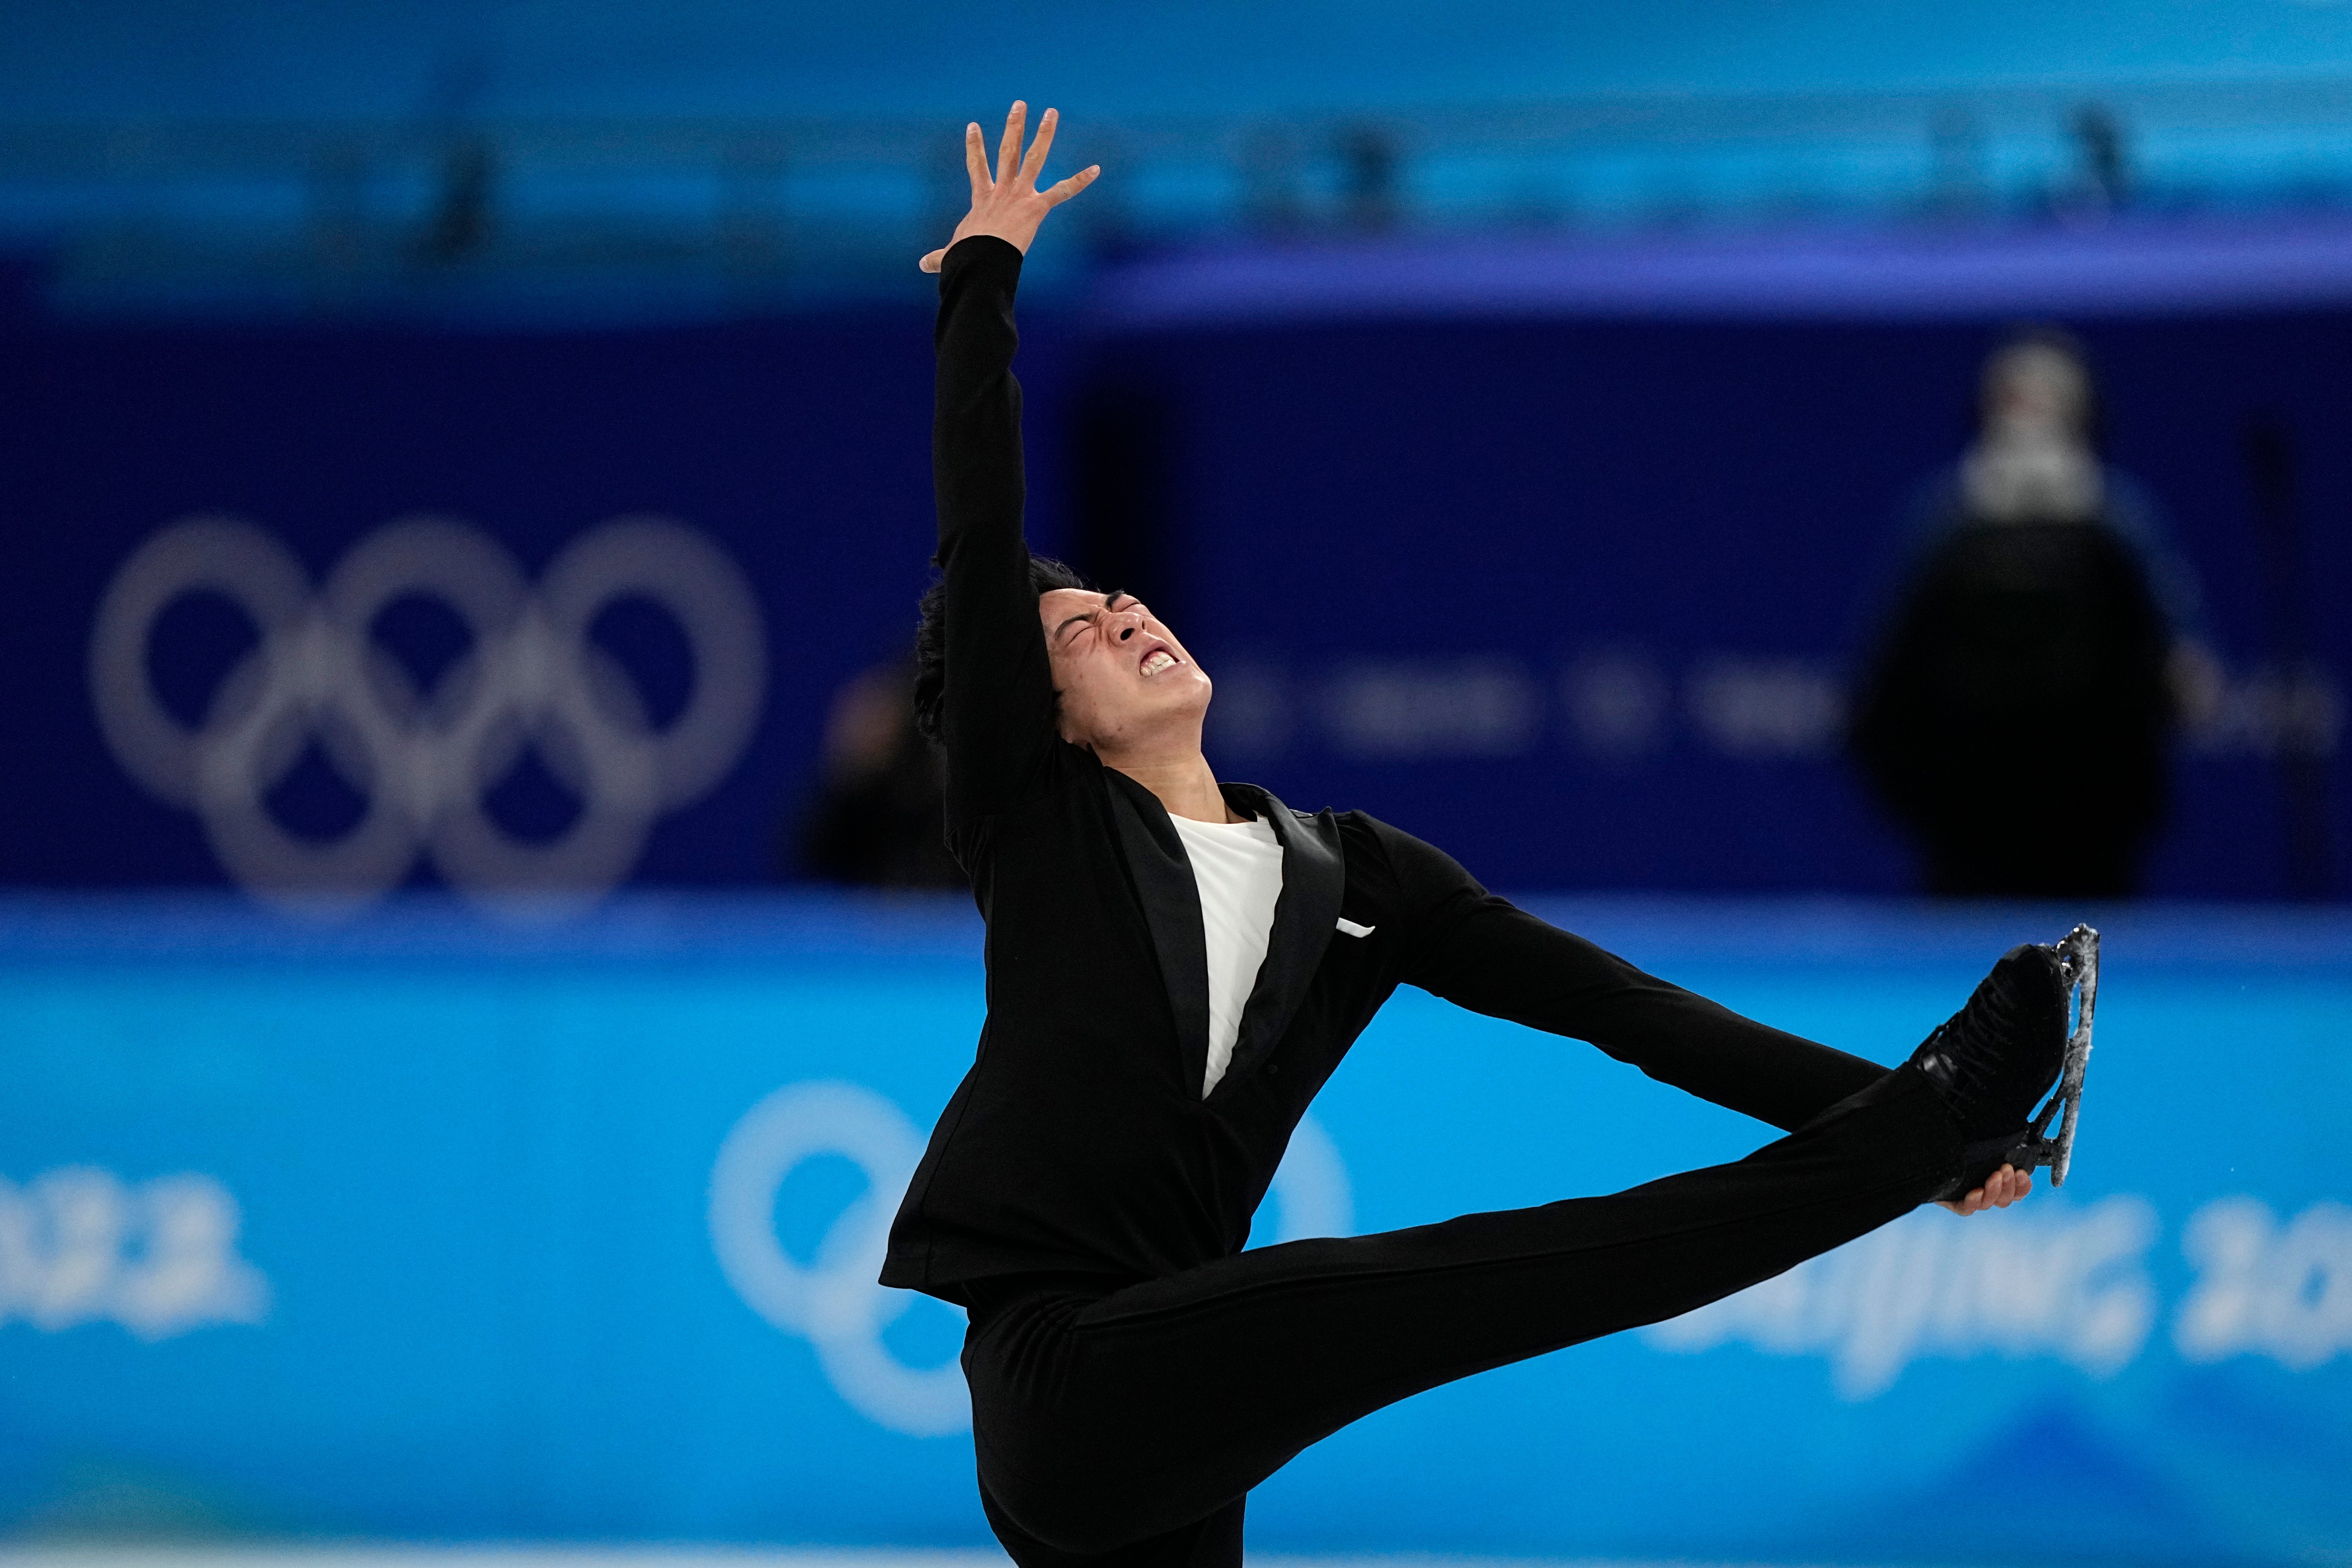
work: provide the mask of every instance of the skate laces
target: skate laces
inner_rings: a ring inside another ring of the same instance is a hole
[[[2057,1081],[2063,1065],[2068,1001],[2053,950],[2022,945],[2003,957],[1959,1010],[1930,1034],[1912,1058],[1930,1079],[1971,1141],[1995,1137],[2024,1128],[2041,1100]]]

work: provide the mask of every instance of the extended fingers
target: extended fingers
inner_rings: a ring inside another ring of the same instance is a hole
[[[968,124],[964,150],[968,174],[971,183],[972,198],[975,202],[990,189],[991,184],[981,126],[975,121]]]
[[[1020,166],[1021,183],[1034,189],[1055,136],[1058,120],[1058,110],[1049,107],[1041,118],[1038,132]]]
[[[1001,184],[1013,178],[1018,167],[1025,121],[1026,106],[1024,101],[1015,100],[1009,112],[999,149],[995,179]]]
[[[1099,165],[1091,165],[1073,175],[1066,178],[1041,194],[1049,206],[1058,205],[1075,195],[1095,181],[1100,172]]]
[[[919,268],[925,273],[938,273],[941,268],[946,252],[945,248],[932,250],[919,260]]]

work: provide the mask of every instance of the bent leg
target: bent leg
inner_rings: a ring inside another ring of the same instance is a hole
[[[1395,1400],[1471,1373],[1686,1311],[1791,1268],[1909,1211],[1958,1170],[1959,1131],[1923,1076],[1906,1067],[1743,1161],[1662,1179],[1611,1196],[1576,1199],[1373,1236],[1286,1243],[1098,1297],[1063,1291],[1016,1303],[974,1324],[966,1352],[982,1482],[1007,1517],[1061,1551],[1096,1553],[1181,1528],[1234,1502],[1310,1443]]]

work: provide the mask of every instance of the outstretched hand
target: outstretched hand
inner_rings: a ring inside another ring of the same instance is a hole
[[[1099,165],[1092,165],[1040,192],[1035,185],[1058,124],[1056,110],[1045,110],[1036,136],[1025,157],[1021,154],[1026,111],[1025,102],[1014,101],[1008,116],[992,177],[985,155],[982,130],[976,121],[968,126],[965,138],[966,163],[971,188],[971,208],[957,226],[949,245],[977,234],[1001,237],[1025,253],[1048,211],[1088,186],[1099,174]],[[947,247],[925,255],[919,263],[923,272],[939,272]]]
[[[1964,1216],[1992,1207],[2006,1207],[2027,1195],[2032,1188],[2032,1173],[2005,1164],[1988,1178],[1984,1185],[1973,1190],[1958,1200],[1939,1200],[1942,1206]]]

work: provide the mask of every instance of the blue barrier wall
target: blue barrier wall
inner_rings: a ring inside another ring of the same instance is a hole
[[[844,679],[903,645],[929,545],[926,321],[885,316],[545,337],[348,331],[15,331],[0,368],[0,542],[15,567],[0,588],[0,724],[21,742],[0,782],[0,882],[57,886],[313,882],[379,806],[392,813],[359,885],[531,886],[584,817],[599,837],[581,882],[753,883],[779,874],[778,836],[810,790],[827,699]],[[1580,315],[1207,321],[1151,315],[1133,300],[1101,317],[1034,312],[1022,367],[1030,385],[1034,533],[1043,545],[1106,553],[1074,521],[1073,443],[1080,414],[1111,393],[1158,412],[1153,568],[1138,582],[1221,680],[1212,756],[1300,805],[1347,805],[1435,832],[1476,872],[1533,886],[1892,891],[1910,885],[1909,857],[1837,757],[1845,683],[1894,569],[1909,499],[1962,445],[1976,364],[1999,334],[1987,321],[1602,320]],[[2174,818],[2154,850],[2150,889],[2176,896],[2273,898],[2291,889],[2278,749],[2295,727],[2335,744],[2352,625],[2334,612],[2352,585],[2352,410],[2340,390],[2352,320],[2339,312],[2092,319],[2083,330],[2106,380],[2110,454],[2158,500],[2204,593],[2203,627],[2230,678],[2214,721],[2182,743]],[[2279,419],[2299,454],[2301,542],[2281,574],[2316,627],[2316,702],[2285,701],[2278,628],[2289,616],[2255,542],[2239,441],[2253,416]],[[708,572],[662,587],[676,552],[621,560],[607,522],[654,515],[688,528]],[[751,706],[678,778],[665,760],[703,692],[723,687]],[[420,543],[416,516],[454,520],[506,585],[461,616],[444,601],[485,574]],[[711,572],[748,596],[753,658],[722,659],[693,640],[728,621]],[[536,751],[502,742],[499,705],[530,700],[571,714]],[[2352,795],[2336,789],[2322,888],[2343,892]],[[192,515],[240,521],[236,548],[168,531]],[[489,822],[470,851],[448,821],[479,807]],[[281,599],[284,637],[257,646],[255,618]],[[562,678],[530,698],[526,669]]]
[[[564,931],[490,926],[437,903],[404,904],[340,931],[279,924],[217,900],[14,900],[0,915],[0,1528],[121,1527],[307,1533],[957,1543],[984,1541],[954,1379],[955,1313],[870,1286],[878,1225],[970,1051],[982,1008],[976,923],[957,905],[628,900]],[[2321,1563],[2352,1546],[2352,1197],[2339,1131],[2351,1106],[2352,931],[2340,917],[2170,909],[2114,913],[2077,1173],[2063,1193],[1967,1222],[1929,1209],[1811,1266],[1691,1317],[1471,1380],[1382,1412],[1307,1453],[1252,1500],[1260,1547],[1976,1562],[2033,1549],[2067,1559]],[[1765,1130],[1660,1087],[1591,1051],[1401,994],[1324,1094],[1260,1221],[1261,1236],[1370,1229],[1618,1186],[1749,1149]],[[1905,1052],[2015,936],[2056,933],[2056,912],[1934,914],[1885,905],[1545,902],[1551,915],[1748,1011],[1884,1060]]]

